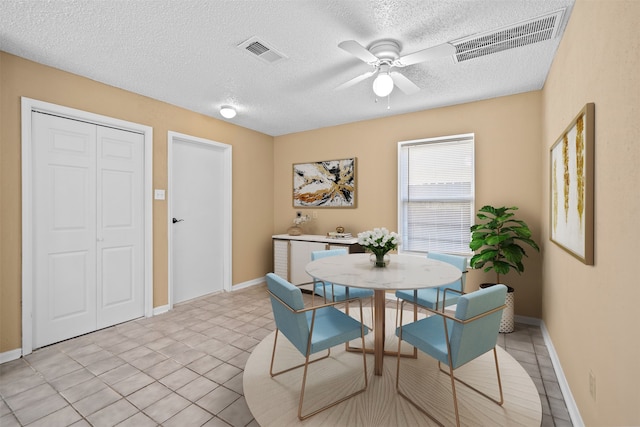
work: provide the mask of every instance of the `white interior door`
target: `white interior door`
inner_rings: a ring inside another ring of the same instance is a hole
[[[225,237],[227,233],[224,215],[225,207],[226,159],[224,149],[216,145],[197,140],[176,137],[172,139],[171,150],[171,222],[172,246],[171,251],[173,303],[178,303],[224,289],[226,264],[229,254],[225,254]]]
[[[144,315],[144,229],[143,225],[144,157],[144,137],[139,134],[35,112],[32,116],[33,161],[34,301],[33,343],[36,348]]]

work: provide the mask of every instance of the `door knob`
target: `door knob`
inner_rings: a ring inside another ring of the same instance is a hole
[[[185,220],[183,219],[176,219],[175,216],[172,220],[172,221],[174,224],[180,222]]]

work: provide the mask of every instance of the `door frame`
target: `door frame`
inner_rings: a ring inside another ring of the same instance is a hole
[[[51,114],[64,118],[88,122],[93,124],[121,129],[142,134],[144,138],[144,212],[143,216],[144,228],[144,313],[145,317],[151,317],[153,313],[153,185],[153,128],[148,126],[109,117],[21,96],[21,134],[22,203],[22,356],[29,354],[33,351],[33,250],[33,226],[34,214],[31,199],[33,194],[32,135],[32,115],[34,111]]]
[[[223,250],[223,291],[231,291],[232,269],[232,158],[232,146],[215,141],[184,134],[172,131],[168,131],[167,139],[168,143],[168,213],[167,217],[168,237],[168,268],[169,310],[173,309],[174,302],[173,265],[173,232],[172,221],[174,208],[172,195],[173,185],[173,145],[177,140],[191,144],[212,146],[221,150],[223,157],[223,186],[222,191],[223,195],[222,208],[223,226],[224,230],[221,243]]]

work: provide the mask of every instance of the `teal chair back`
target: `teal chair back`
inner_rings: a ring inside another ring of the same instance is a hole
[[[454,289],[463,292],[465,283],[466,276],[464,273],[467,268],[467,258],[463,256],[453,255],[443,253],[433,252],[428,252],[427,258],[432,259],[450,264],[462,271],[463,273],[460,279],[440,287],[438,288],[442,291],[447,288]],[[454,296],[452,295],[447,295],[447,297]],[[442,299],[442,294],[439,298]]]
[[[311,260],[313,261],[321,258],[340,255],[347,255],[348,253],[348,249],[344,248],[339,248],[337,249],[323,250],[319,251],[315,251],[311,252]]]
[[[304,309],[304,302],[302,296],[301,290],[272,272],[266,275],[267,288],[283,302],[281,302],[270,296],[276,326],[287,338],[302,354],[306,354],[307,352],[310,329],[306,313],[296,313],[291,310],[300,310]]]
[[[493,349],[497,341],[502,310],[498,310],[492,313],[474,320],[468,323],[462,323],[451,321],[448,325],[450,340],[452,367],[454,369]],[[508,288],[503,285],[495,285],[462,296],[458,299],[455,317],[461,320],[468,320],[504,305]]]

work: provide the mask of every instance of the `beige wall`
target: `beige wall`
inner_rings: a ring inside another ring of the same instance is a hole
[[[0,53],[0,353],[20,347],[20,161],[19,96],[24,96],[154,126],[154,187],[166,189],[166,133],[167,129],[233,144],[234,284],[259,277],[271,269],[270,233],[284,233],[296,213],[291,204],[292,163],[351,157],[358,158],[358,207],[354,209],[315,209],[319,217],[308,225],[307,232],[324,233],[340,225],[355,233],[378,225],[396,229],[396,150],[398,141],[471,132],[476,133],[476,207],[487,203],[517,205],[542,248],[542,254],[531,253],[522,276],[511,273],[507,281],[516,287],[516,314],[543,318],[586,426],[640,425],[640,341],[636,337],[639,324],[636,305],[640,298],[634,261],[640,248],[635,224],[640,213],[640,77],[640,41],[637,24],[640,14],[640,2],[633,0],[578,0],[543,91],[294,134],[274,138]],[[548,159],[550,146],[587,101],[596,103],[595,266],[583,265],[548,240]],[[154,306],[166,304],[166,205],[155,201],[154,228],[155,249],[154,276]],[[468,279],[471,286],[491,278],[475,270]],[[589,394],[589,372],[596,376],[596,400]],[[256,174],[261,181],[249,181]]]
[[[259,278],[271,269],[271,236],[273,225],[273,137],[186,110],[0,52],[0,297],[0,353],[21,348],[21,167],[20,97],[22,96],[146,125],[153,127],[153,187],[167,189],[167,131],[170,130],[233,145],[233,263],[232,280],[235,284]],[[153,237],[154,241],[154,291],[153,306],[158,307],[168,303],[167,253],[167,201],[154,201]]]
[[[541,92],[523,94],[439,109],[367,121],[276,137],[274,147],[275,177],[274,227],[276,233],[285,233],[297,211],[292,206],[292,163],[357,157],[357,207],[353,209],[299,209],[311,215],[315,211],[319,217],[305,225],[305,232],[311,234],[324,234],[340,225],[353,234],[381,225],[397,231],[397,145],[399,141],[475,132],[476,184],[476,208],[486,204],[518,206],[520,217],[529,223],[537,242],[541,237],[541,212],[539,204],[542,190],[540,177],[541,161],[539,150],[541,135]],[[519,277],[516,272],[508,274],[503,280],[516,288],[516,314],[539,318],[541,314],[541,255],[533,251],[528,251],[530,256],[525,261],[526,272]],[[473,270],[467,279],[471,289],[483,282],[495,280],[495,276]]]
[[[582,418],[587,426],[640,425],[640,341],[638,337],[640,289],[636,264],[640,246],[637,225],[640,209],[640,2],[633,0],[624,1],[578,0],[543,90],[544,129],[541,148],[543,188],[542,203],[544,235],[548,235],[549,190],[549,149],[573,118],[587,102],[595,102],[595,266],[586,266],[546,239],[543,251],[543,316]],[[589,372],[596,377],[596,399],[592,398],[589,391]]]

